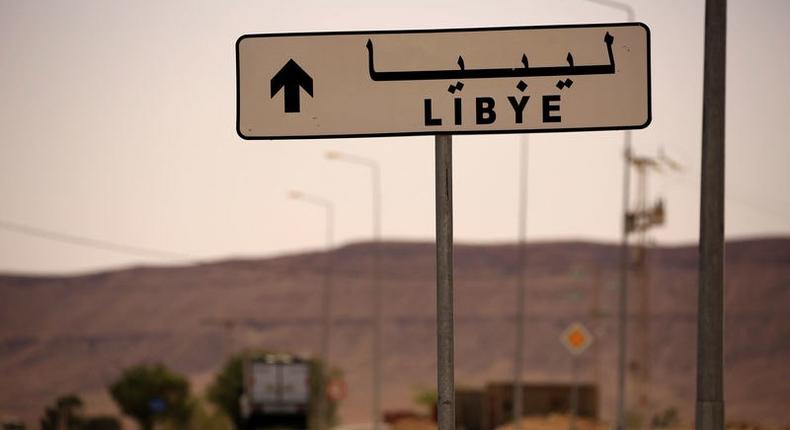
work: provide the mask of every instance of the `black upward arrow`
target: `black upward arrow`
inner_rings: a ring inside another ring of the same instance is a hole
[[[313,79],[291,58],[274,76],[271,80],[271,96],[272,98],[284,87],[284,110],[286,113],[291,112],[300,112],[300,106],[299,87],[303,88],[312,98],[313,94]]]

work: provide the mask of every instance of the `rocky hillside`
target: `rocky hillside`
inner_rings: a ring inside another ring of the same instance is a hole
[[[0,275],[0,412],[24,416],[31,424],[55,395],[76,391],[101,403],[105,386],[126,366],[142,362],[162,362],[193,377],[198,389],[204,386],[229,352],[252,346],[314,355],[318,348],[320,296],[324,261],[322,254],[310,253],[259,260],[237,260],[168,268],[138,268],[67,277]],[[726,254],[726,381],[728,418],[780,425],[790,422],[790,317],[790,238],[729,242]],[[603,417],[613,414],[616,363],[615,324],[618,248],[612,245],[576,242],[530,244],[525,268],[528,277],[525,373],[528,381],[568,381],[571,359],[557,340],[560,332],[572,321],[581,320],[598,336],[594,347],[581,358],[582,378],[601,383]],[[651,410],[675,407],[690,421],[695,393],[697,247],[656,247],[647,254],[645,271],[631,273],[631,381],[646,375],[645,386],[632,382],[631,405],[639,405],[641,396]],[[515,279],[519,266],[514,245],[458,245],[455,256],[456,344],[456,380],[459,385],[476,386],[510,377],[512,368]],[[434,248],[431,243],[383,243],[382,284],[384,299],[384,406],[388,409],[411,408],[416,387],[433,385],[435,376],[435,333]],[[370,279],[371,244],[355,244],[338,249],[334,254],[332,364],[345,370],[350,392],[340,411],[346,423],[369,420],[370,399],[371,298]]]

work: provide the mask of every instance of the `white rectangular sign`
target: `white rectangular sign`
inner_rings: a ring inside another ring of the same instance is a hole
[[[440,134],[505,133],[604,130],[645,128],[651,121],[650,54],[650,29],[639,23],[502,28],[246,35],[237,40],[237,132],[244,139],[320,138]]]

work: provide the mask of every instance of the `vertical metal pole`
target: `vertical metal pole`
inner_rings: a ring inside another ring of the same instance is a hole
[[[437,300],[437,394],[438,430],[455,430],[455,405],[453,340],[453,246],[452,189],[452,135],[435,135],[435,187],[436,209],[436,248]]]
[[[515,430],[522,430],[521,419],[523,413],[523,390],[522,385],[524,322],[525,292],[526,234],[527,187],[528,147],[527,136],[522,136],[520,144],[519,187],[518,230],[518,271],[515,331],[514,377],[513,386],[513,421]]]
[[[326,155],[328,159],[340,160],[370,168],[372,188],[372,220],[374,244],[372,268],[371,311],[372,331],[371,354],[372,384],[372,402],[371,406],[373,429],[379,430],[381,426],[381,412],[382,380],[381,376],[382,370],[382,360],[381,345],[383,318],[380,268],[381,264],[381,200],[382,194],[381,190],[380,169],[379,163],[375,160],[329,150]]]
[[[628,228],[626,220],[629,205],[630,185],[631,143],[631,130],[625,131],[623,186],[623,198],[622,231],[620,253],[620,272],[618,326],[618,358],[616,430],[625,430],[625,395],[626,388],[625,384],[627,343],[627,321],[628,287],[629,252],[628,237]]]
[[[381,380],[382,364],[381,344],[382,328],[382,314],[380,270],[381,260],[381,202],[380,179],[380,172],[378,164],[372,164],[373,180],[373,232],[374,236],[373,271],[373,291],[374,297],[373,304],[374,322],[373,345],[373,360],[374,364],[373,387],[374,394],[372,411],[374,421],[373,426],[374,430],[380,430],[381,414],[381,404],[382,384]]]
[[[579,381],[578,374],[578,364],[579,358],[576,354],[572,354],[572,382],[570,400],[570,419],[569,430],[576,430],[576,422],[578,414]]]
[[[703,114],[700,225],[698,319],[696,429],[701,430],[720,430],[724,428],[723,376],[723,316],[724,223],[725,129],[726,23],[726,0],[706,0],[705,49],[703,95]]]
[[[632,350],[634,354],[633,362],[637,363],[633,376],[632,399],[636,399],[636,407],[646,414],[649,412],[646,401],[647,397],[646,374],[646,368],[648,364],[647,350],[645,346],[647,339],[646,329],[648,316],[645,273],[646,267],[647,228],[641,227],[636,233],[635,258],[634,265],[637,293],[640,303],[636,315],[636,330],[639,334]],[[636,175],[635,187],[636,193],[634,213],[641,215],[647,213],[647,192],[648,170],[647,165],[635,159],[633,165]]]
[[[591,315],[593,315],[593,335],[599,338],[603,338],[601,319],[602,315],[600,307],[600,295],[601,273],[600,266],[594,267],[593,294],[593,302]],[[601,351],[600,342],[595,342],[592,344],[594,360],[594,379],[596,386],[596,396],[600,395],[600,388],[602,384],[601,373]],[[600,402],[596,403],[596,415],[600,417]],[[595,420],[594,429],[600,428],[601,420]]]
[[[334,207],[330,201],[321,197],[303,193],[298,191],[290,191],[289,197],[320,207],[325,210],[325,220],[326,248],[324,254],[324,268],[321,298],[321,329],[319,343],[319,349],[320,359],[324,368],[321,377],[319,395],[316,401],[317,426],[321,430],[328,428],[328,400],[326,396],[324,383],[327,379],[330,366],[329,360],[331,333],[331,315],[330,311],[332,290],[331,284],[333,264],[332,256],[334,221]]]
[[[330,361],[329,357],[330,351],[331,321],[330,308],[331,310],[331,283],[333,264],[332,258],[334,215],[332,205],[325,205],[326,221],[326,240],[325,263],[322,296],[322,317],[321,352],[321,358],[324,371],[322,374],[321,391],[319,395],[319,417],[318,422],[321,430],[329,428],[328,399],[325,392],[325,383],[328,377],[330,369]]]

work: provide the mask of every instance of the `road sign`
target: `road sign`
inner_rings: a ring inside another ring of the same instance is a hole
[[[237,133],[245,139],[322,138],[405,135],[544,132],[645,128],[651,121],[649,29],[642,23],[434,30],[274,34],[244,35],[236,43],[237,73]]]
[[[326,394],[328,398],[334,401],[339,401],[345,398],[347,394],[347,386],[344,380],[340,379],[332,379],[327,383],[326,390]]]
[[[159,397],[155,397],[148,400],[148,407],[150,412],[155,413],[161,413],[167,410],[167,402],[163,399]]]
[[[593,342],[593,335],[580,323],[574,323],[565,329],[560,337],[561,342],[571,354],[578,355],[584,352]]]

